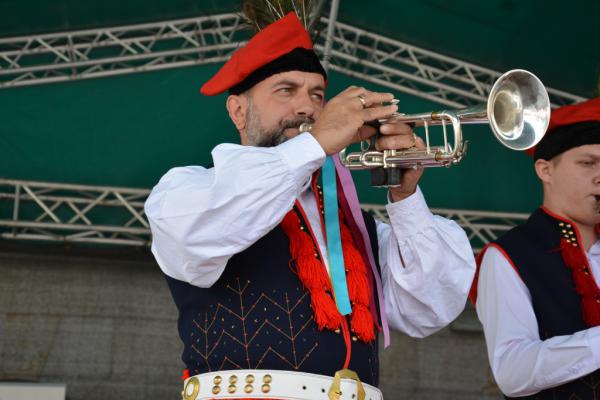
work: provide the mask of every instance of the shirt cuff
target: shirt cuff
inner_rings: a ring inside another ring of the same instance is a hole
[[[323,149],[314,137],[309,133],[303,133],[281,144],[276,147],[283,159],[286,163],[298,187],[303,186],[306,181],[324,162],[326,155]]]
[[[434,225],[434,218],[426,203],[425,199],[418,185],[415,193],[408,197],[398,202],[391,202],[390,200],[386,206],[391,225],[396,233],[401,233],[404,235],[396,237],[401,237],[407,234],[409,235],[422,232],[426,229]]]

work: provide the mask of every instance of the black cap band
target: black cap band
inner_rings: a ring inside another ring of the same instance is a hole
[[[241,82],[229,89],[229,95],[238,95],[248,90],[258,83],[275,74],[291,71],[297,71],[317,73],[323,75],[324,79],[327,79],[327,75],[318,58],[314,51],[299,47],[259,68],[253,72]]]
[[[536,147],[534,155],[534,160],[542,159],[549,160],[562,153],[573,148],[589,144],[600,144],[600,121],[587,121],[573,124],[560,126],[546,133],[543,138]]]

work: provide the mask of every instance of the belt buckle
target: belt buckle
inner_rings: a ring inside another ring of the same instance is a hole
[[[336,372],[331,386],[329,390],[329,400],[340,400],[342,395],[341,388],[341,379],[351,379],[357,382],[357,394],[358,400],[365,400],[365,391],[363,386],[356,372],[349,369],[343,369]]]

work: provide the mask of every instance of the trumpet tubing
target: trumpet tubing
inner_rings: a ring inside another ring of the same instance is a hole
[[[364,148],[363,151],[346,154],[346,149],[342,150],[339,155],[343,165],[350,169],[431,167],[450,166],[459,163],[466,153],[467,144],[462,135],[462,124],[488,124],[499,142],[512,150],[524,150],[535,146],[542,138],[547,128],[550,117],[550,101],[546,90],[540,80],[530,72],[523,70],[511,70],[502,75],[493,85],[486,104],[459,110],[447,110],[407,115],[397,113],[381,122],[397,121],[412,124],[416,127],[424,127],[424,132],[425,149],[412,148],[401,150],[390,150],[376,151],[370,148]],[[429,126],[442,126],[443,138],[443,145],[431,146]],[[452,127],[453,145],[449,143],[447,126]]]

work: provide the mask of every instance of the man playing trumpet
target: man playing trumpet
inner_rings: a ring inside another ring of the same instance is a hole
[[[378,332],[390,327],[415,337],[426,337],[450,323],[463,309],[474,270],[473,254],[464,231],[454,222],[431,214],[417,185],[423,170],[406,170],[399,187],[389,189],[390,226],[357,211],[349,182],[336,181],[324,191],[318,186],[319,169],[344,147],[376,134],[365,122],[388,117],[398,110],[392,95],[351,86],[324,104],[327,76],[312,48],[311,38],[295,14],[291,13],[263,28],[201,88],[204,95],[215,95],[228,91],[226,106],[230,117],[240,135],[241,145],[221,144],[211,151],[215,167],[175,167],[160,180],[144,206],[153,232],[152,251],[165,275],[179,311],[179,331],[184,347],[182,357],[187,369],[184,398],[218,398],[223,395],[326,399],[331,392],[347,400],[362,386],[373,400],[382,396],[378,390]],[[423,145],[406,123],[383,124],[377,148],[399,149]],[[365,384],[345,389],[335,386],[336,371],[344,369],[337,376],[354,378]],[[332,189],[335,209],[328,208]],[[341,277],[335,260],[342,258]]]

